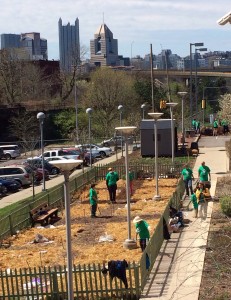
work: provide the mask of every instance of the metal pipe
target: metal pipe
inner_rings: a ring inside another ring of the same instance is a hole
[[[69,172],[71,171],[64,170],[63,172],[65,181],[64,182],[64,186],[65,206],[66,228],[66,237],[67,257],[67,271],[68,295],[68,299],[72,300],[74,299],[73,286],[73,276],[72,272],[73,267],[72,262],[72,254],[71,235],[71,223],[70,204],[70,191],[69,176]]]

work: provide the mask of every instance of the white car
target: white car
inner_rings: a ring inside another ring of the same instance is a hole
[[[85,150],[90,151],[90,145],[91,147],[91,151],[93,156],[95,157],[99,157],[103,158],[111,155],[112,153],[112,149],[109,147],[102,147],[95,144],[84,144],[80,145],[77,145],[74,147]]]
[[[52,161],[58,160],[71,159],[70,157],[60,156],[54,156],[52,157],[44,157],[45,160],[49,162]]]

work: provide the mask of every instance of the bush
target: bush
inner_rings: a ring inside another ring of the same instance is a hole
[[[231,196],[222,196],[224,197],[220,198],[220,204],[222,212],[226,215],[230,217],[231,217]]]

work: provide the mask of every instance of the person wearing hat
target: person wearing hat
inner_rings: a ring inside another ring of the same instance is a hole
[[[147,240],[149,240],[150,236],[149,228],[150,230],[150,228],[148,223],[144,220],[138,216],[136,216],[133,220],[134,225],[135,223],[136,232],[139,236],[140,242],[140,247],[142,251],[143,252],[146,247]]]
[[[110,200],[112,203],[116,203],[116,198],[117,182],[119,179],[118,173],[116,172],[110,167],[109,169],[108,167],[108,172],[106,176],[106,184],[109,192],[109,196]]]

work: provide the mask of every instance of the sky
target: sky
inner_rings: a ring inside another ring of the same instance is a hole
[[[171,49],[173,54],[177,54],[183,57],[189,55],[190,49],[190,43],[203,42],[208,51],[231,51],[231,25],[227,24],[223,26],[217,24],[217,20],[226,14],[231,11],[231,4],[230,0],[220,0],[218,1],[208,0],[105,0],[10,0],[0,0],[0,34],[7,33],[12,33],[17,34],[29,32],[40,32],[41,37],[47,39],[48,43],[48,56],[49,60],[55,60],[59,59],[58,19],[62,18],[62,24],[65,25],[69,22],[74,26],[75,18],[79,18],[80,34],[80,44],[90,49],[90,40],[94,38],[94,35],[100,25],[104,22],[112,32],[115,39],[118,39],[118,52],[125,57],[133,57],[139,54],[142,58],[146,54],[150,54],[150,45],[152,45],[153,54],[158,54],[163,49]]]

